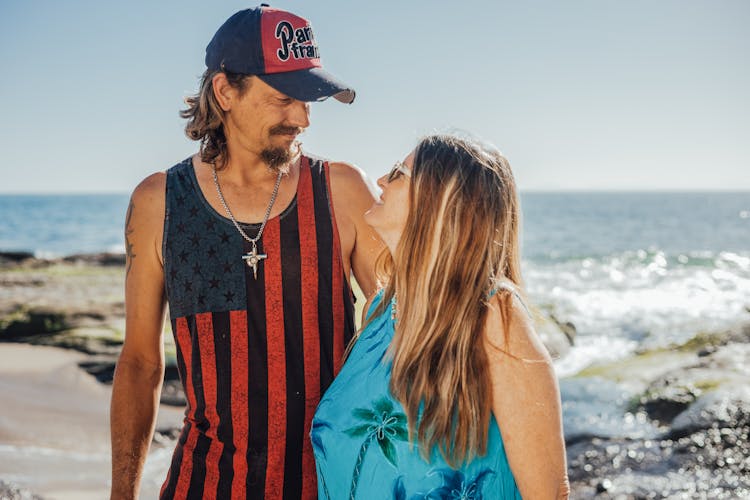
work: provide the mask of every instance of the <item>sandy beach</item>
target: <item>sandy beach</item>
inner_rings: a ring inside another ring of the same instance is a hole
[[[0,417],[0,469],[3,479],[49,499],[100,499],[108,497],[110,480],[110,453],[109,406],[111,387],[98,382],[77,365],[88,357],[84,354],[63,348],[17,344],[0,344],[0,392],[3,402]],[[164,476],[171,451],[155,446],[147,464],[142,493],[142,498],[155,498]],[[161,405],[157,428],[178,427],[182,419],[182,409]]]
[[[727,302],[732,306],[721,323],[690,319],[692,330],[683,329],[679,314],[672,330],[685,332],[658,344],[644,342],[629,354],[612,358],[602,354],[583,369],[572,368],[586,351],[588,315],[572,315],[556,302],[540,303],[537,329],[563,374],[560,379],[572,499],[647,498],[741,498],[750,496],[750,391],[746,389],[750,368],[750,305],[743,297]],[[123,276],[122,255],[100,254],[49,260],[22,257],[22,261],[0,258],[0,495],[0,499],[107,499],[110,481],[110,445],[109,412],[112,376],[124,333]],[[165,478],[183,416],[184,396],[174,363],[174,345],[169,331],[164,333],[167,366],[156,433],[144,470],[140,498],[155,499]]]

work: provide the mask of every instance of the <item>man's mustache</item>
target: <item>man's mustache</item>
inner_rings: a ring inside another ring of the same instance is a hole
[[[297,135],[302,133],[303,129],[299,127],[287,126],[281,125],[277,125],[273,127],[269,130],[270,135]]]

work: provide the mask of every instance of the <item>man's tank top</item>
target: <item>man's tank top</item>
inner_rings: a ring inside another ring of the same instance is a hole
[[[343,269],[340,243],[330,195],[329,168],[325,161],[302,155],[296,197],[279,216],[269,219],[257,249],[268,257],[258,266],[257,277],[241,257],[252,249],[228,219],[212,208],[199,188],[190,157],[167,171],[166,208],[163,251],[166,292],[176,349],[176,361],[188,403],[184,423],[160,498],[315,498],[317,490],[315,465],[309,435],[312,418],[319,400],[341,367],[343,352],[354,331],[353,298]],[[259,224],[242,224],[249,236],[257,235]]]

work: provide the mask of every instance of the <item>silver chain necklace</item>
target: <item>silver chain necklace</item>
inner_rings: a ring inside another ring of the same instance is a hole
[[[242,228],[234,217],[225,200],[219,182],[215,165],[211,164],[212,170],[213,180],[216,187],[219,199],[228,216],[236,228],[243,238],[252,244],[252,250],[241,257],[246,261],[247,265],[253,269],[254,278],[257,279],[257,269],[262,260],[267,258],[267,254],[259,254],[257,251],[257,243],[262,236],[264,229],[269,218],[279,189],[283,174],[283,171],[280,170],[276,180],[275,185],[260,228],[255,238],[251,238]]]

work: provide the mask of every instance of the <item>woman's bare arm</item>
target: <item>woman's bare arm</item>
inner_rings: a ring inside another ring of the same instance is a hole
[[[500,293],[492,300],[486,328],[486,346],[492,383],[492,409],[499,426],[511,469],[523,499],[566,499],[569,494],[559,388],[549,354],[534,330],[532,321],[520,300],[511,293]],[[509,301],[508,335],[503,329],[503,320],[500,305],[502,301]]]

